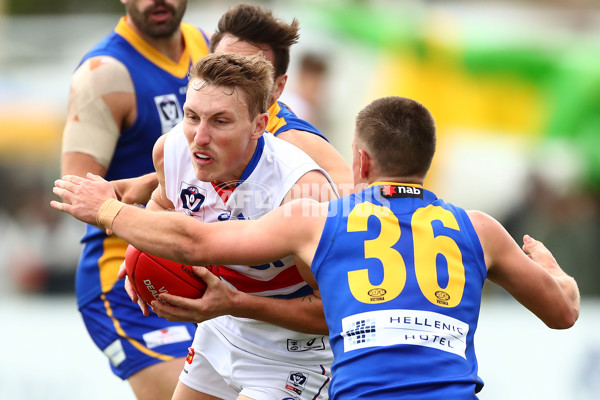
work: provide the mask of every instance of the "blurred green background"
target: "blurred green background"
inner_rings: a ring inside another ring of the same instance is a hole
[[[600,3],[596,0],[399,1],[385,0],[275,0],[258,2],[272,8],[275,14],[288,21],[295,16],[301,22],[300,42],[293,47],[288,83],[283,98],[297,113],[314,122],[350,162],[350,142],[356,113],[373,99],[391,94],[415,98],[431,110],[438,126],[438,152],[426,185],[447,201],[487,212],[502,222],[519,243],[525,232],[544,242],[552,250],[561,266],[578,281],[585,304],[577,327],[564,333],[549,331],[493,284],[487,286],[478,338],[482,377],[487,384],[480,398],[594,399],[600,389],[600,347],[584,331],[596,332],[599,326],[600,271],[596,249],[600,247]],[[0,188],[0,296],[11,302],[0,314],[16,324],[51,336],[58,323],[67,325],[82,342],[83,360],[65,357],[75,363],[93,359],[107,383],[106,390],[129,393],[110,374],[80,325],[73,296],[73,276],[80,248],[77,244],[84,227],[50,208],[51,186],[60,173],[60,148],[71,74],[82,55],[113,28],[124,9],[118,0],[0,0]],[[34,395],[23,389],[29,381],[16,371],[0,375],[0,398],[41,398],[44,393],[60,392],[64,386],[55,371],[45,370],[47,387]],[[189,1],[185,20],[212,32],[220,15],[236,1]],[[321,61],[324,72],[313,86],[306,83],[300,61],[309,55]],[[19,366],[19,346],[0,348],[0,356]],[[549,345],[563,360],[563,367],[541,362]],[[41,317],[49,329],[19,321]],[[536,359],[537,374],[530,376],[529,359]],[[28,338],[17,330],[12,337]],[[77,348],[74,340],[62,345]],[[57,304],[54,319],[50,304]],[[514,362],[512,356],[528,361]]]

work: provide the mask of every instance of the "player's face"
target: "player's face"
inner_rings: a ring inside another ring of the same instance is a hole
[[[127,14],[132,20],[135,25],[143,34],[155,39],[164,38],[171,36],[178,30],[187,5],[187,0],[121,0],[126,7]]]
[[[226,87],[217,87],[210,85],[203,85],[203,81],[194,78],[188,86],[186,101],[183,107],[184,111],[183,128],[188,144],[196,177],[202,181],[208,182],[225,183],[238,181],[252,157],[256,146],[256,140],[263,134],[268,114],[260,114],[251,121],[246,101],[246,95],[239,90]]]
[[[269,45],[263,44],[254,44],[249,42],[243,41],[236,37],[231,35],[225,35],[220,41],[213,51],[217,52],[232,53],[248,57],[260,53],[262,53],[269,62],[274,66],[275,64],[275,53]],[[287,80],[287,76],[283,75],[275,78],[274,87],[272,91],[272,96],[270,104],[274,103],[279,98]]]

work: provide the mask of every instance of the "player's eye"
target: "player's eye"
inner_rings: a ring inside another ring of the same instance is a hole
[[[194,122],[199,120],[199,118],[196,114],[190,113],[186,113],[185,116],[186,119],[191,122]]]

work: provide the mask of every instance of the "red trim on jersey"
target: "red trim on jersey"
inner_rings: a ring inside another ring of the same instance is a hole
[[[213,182],[211,182],[211,184],[215,190],[216,192],[220,197],[224,204],[226,203],[233,192],[235,188],[225,188],[218,185]]]
[[[254,293],[282,289],[304,282],[304,279],[302,278],[295,265],[294,265],[282,271],[272,279],[268,281],[264,281],[255,279],[242,274],[239,272],[224,266],[219,266],[219,275],[234,286],[237,289],[246,293]]]

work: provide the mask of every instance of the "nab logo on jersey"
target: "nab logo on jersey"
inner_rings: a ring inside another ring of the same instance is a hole
[[[199,188],[195,186],[190,185],[181,189],[180,194],[180,198],[182,202],[182,207],[187,210],[189,214],[199,211],[206,197],[203,193],[201,193]]]
[[[154,98],[158,113],[161,121],[162,133],[165,133],[169,131],[178,123],[182,120],[182,109],[175,94],[168,94],[164,95],[161,95]]]

